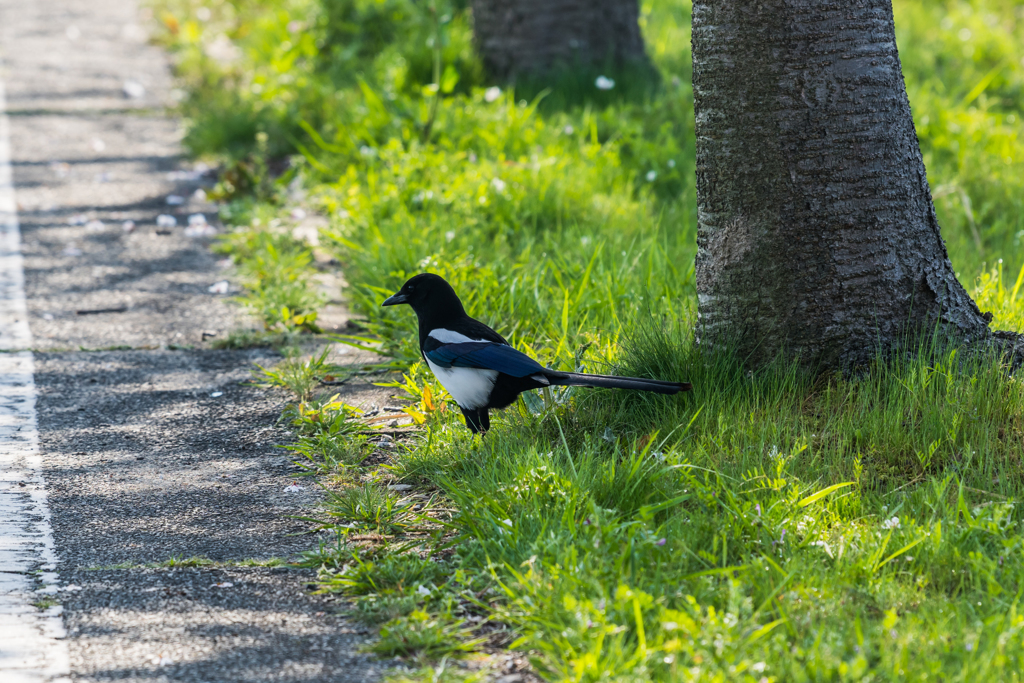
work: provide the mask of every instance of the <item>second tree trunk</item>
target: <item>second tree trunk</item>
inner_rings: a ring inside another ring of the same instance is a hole
[[[498,78],[509,79],[525,73],[542,72],[560,64],[603,65],[606,61],[616,65],[631,62],[645,62],[644,44],[638,23],[638,0],[472,0],[474,27],[478,48],[489,71]]]

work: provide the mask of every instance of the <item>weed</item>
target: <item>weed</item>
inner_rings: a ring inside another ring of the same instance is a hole
[[[347,595],[386,595],[392,593],[410,594],[426,584],[431,584],[443,577],[444,570],[436,561],[419,557],[413,553],[400,553],[388,552],[374,561],[364,559],[358,551],[353,550],[342,571],[320,576],[320,583],[326,590],[341,592]]]
[[[235,256],[248,291],[239,300],[260,320],[268,332],[321,332],[315,323],[319,306],[323,303],[324,297],[311,283],[313,255],[308,246],[285,233],[241,229],[221,239],[216,249]]]
[[[372,625],[379,625],[401,617],[406,616],[417,610],[423,601],[422,597],[415,594],[397,593],[380,595],[374,594],[362,596],[355,600],[351,616],[362,623]]]
[[[254,348],[272,348],[290,355],[296,353],[300,342],[299,335],[292,331],[271,332],[243,329],[237,329],[229,332],[227,337],[212,340],[210,344],[211,348],[223,350],[240,350]]]
[[[328,491],[324,504],[324,511],[329,518],[338,519],[337,525],[349,523],[387,533],[405,530],[419,516],[410,510],[415,501],[411,498],[400,498],[393,493],[371,483],[347,487],[340,492]],[[324,525],[328,528],[334,527],[335,522]]]
[[[428,660],[435,660],[444,657],[462,656],[468,654],[485,640],[481,638],[473,638],[471,630],[465,626],[465,622],[452,619],[443,615],[432,615],[419,609],[406,616],[399,617],[383,625],[380,630],[380,639],[369,647],[370,651],[385,657],[402,656],[411,656]]]
[[[60,604],[60,602],[53,598],[46,597],[35,600],[32,604],[35,608],[41,611],[44,611],[52,607],[56,606]]]
[[[257,364],[256,368],[253,372],[256,385],[266,387],[281,387],[291,392],[300,403],[311,400],[314,389],[319,385],[320,380],[339,371],[336,367],[326,362],[332,348],[328,346],[321,350],[320,353],[303,360],[299,358],[289,358],[282,361],[271,369]]]

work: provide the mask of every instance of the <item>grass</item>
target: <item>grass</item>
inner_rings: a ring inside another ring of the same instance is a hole
[[[53,598],[45,597],[40,599],[33,602],[32,605],[42,612],[52,607],[60,605],[59,601]]]
[[[780,362],[750,373],[729,355],[705,356],[693,345],[695,204],[688,3],[643,2],[642,24],[659,79],[608,72],[617,88],[598,92],[589,71],[571,70],[509,90],[487,82],[470,46],[468,16],[461,4],[441,4],[436,23],[423,4],[394,0],[228,0],[201,11],[198,0],[159,0],[157,10],[187,93],[188,145],[224,164],[219,193],[235,231],[222,244],[250,285],[245,301],[274,336],[316,333],[314,275],[332,259],[344,268],[349,305],[362,317],[361,342],[377,340],[406,376],[399,382],[421,431],[392,449],[316,378],[335,372],[321,355],[262,370],[261,381],[290,388],[297,400],[286,416],[296,430],[295,454],[332,490],[319,517],[330,534],[303,562],[320,568],[320,588],[350,597],[354,617],[382,626],[378,652],[412,658],[425,666],[416,679],[459,678],[448,660],[509,645],[530,654],[535,670],[550,680],[1019,680],[1024,669],[1024,532],[1017,502],[1023,491],[1024,390],[995,357],[969,356],[931,340],[908,340],[906,356],[879,359],[862,377],[807,376]],[[1024,330],[1023,188],[1024,16],[1018,3],[1002,0],[895,1],[898,38],[909,93],[945,239],[959,276],[998,328]],[[692,381],[694,393],[670,398],[573,389],[531,397],[499,415],[486,439],[471,436],[417,357],[412,314],[378,307],[408,275],[430,269],[452,281],[471,311],[547,365]],[[316,245],[298,239],[297,207],[327,219]],[[398,495],[384,486],[405,481],[430,495]]]

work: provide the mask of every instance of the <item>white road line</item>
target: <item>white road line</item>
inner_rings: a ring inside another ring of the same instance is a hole
[[[68,680],[69,660],[60,605],[39,608],[57,592],[56,557],[39,452],[33,358],[24,289],[23,263],[11,165],[9,122],[6,111],[4,83],[0,80],[0,680],[4,683],[33,683]]]

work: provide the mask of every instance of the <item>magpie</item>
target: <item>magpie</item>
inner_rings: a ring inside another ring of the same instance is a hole
[[[629,389],[671,394],[693,389],[690,383],[553,371],[514,348],[498,333],[468,315],[452,286],[437,274],[423,273],[410,278],[399,291],[385,300],[381,306],[409,304],[418,317],[420,350],[423,358],[440,383],[455,400],[464,415],[467,427],[474,433],[486,433],[490,427],[488,410],[508,407],[522,392],[550,386],[576,386]]]

